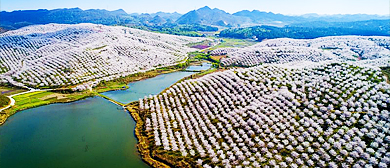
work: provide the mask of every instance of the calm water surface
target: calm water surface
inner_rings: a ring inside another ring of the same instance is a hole
[[[212,64],[208,63],[203,63],[199,66],[191,66],[187,67],[186,71],[187,70],[198,71],[202,70],[206,70],[211,68]]]
[[[179,80],[190,75],[195,74],[195,72],[174,72],[172,73],[159,75],[153,78],[151,78],[139,81],[133,82],[128,84],[129,88],[130,89],[114,91],[110,91],[102,93],[102,94],[111,98],[116,101],[127,104],[128,103],[139,100],[139,98],[143,98],[145,96],[154,95],[158,94],[166,88],[170,86]]]
[[[135,122],[127,111],[116,105],[100,97],[94,97],[75,102],[63,104],[54,104],[26,110],[17,113],[9,118],[3,126],[0,126],[0,167],[3,168],[73,168],[71,167],[86,168],[106,167],[109,168],[138,168],[149,167],[141,160],[136,147],[137,141],[134,135]]]

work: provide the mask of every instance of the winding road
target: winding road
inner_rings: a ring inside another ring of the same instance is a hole
[[[5,107],[0,109],[0,112],[9,108],[15,105],[15,99],[14,101],[13,97],[16,96],[28,93],[40,91],[49,91],[54,89],[43,89],[45,90],[37,89],[32,89],[31,87],[29,91],[28,91],[15,94],[8,96],[7,96],[10,100],[11,101],[9,105]]]

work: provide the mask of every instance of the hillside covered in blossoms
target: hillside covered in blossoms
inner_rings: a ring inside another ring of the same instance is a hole
[[[314,39],[291,39],[285,38],[266,40],[255,45],[243,48],[222,48],[214,50],[210,53],[213,55],[227,55],[227,58],[221,60],[221,64],[225,66],[242,66],[246,67],[258,65],[265,63],[272,63],[277,64],[303,61],[316,62],[331,60],[339,62],[352,61],[363,61],[380,59],[384,64],[380,66],[389,66],[390,54],[390,37],[380,36],[331,36]]]
[[[151,151],[150,156],[174,167],[375,167],[386,168],[390,163],[390,120],[389,116],[390,96],[390,86],[382,68],[390,66],[390,38],[379,36],[335,36],[306,40],[287,39],[287,38],[267,40],[251,46],[242,48],[218,48],[209,52],[213,56],[223,56],[219,66],[228,67],[226,71],[209,74],[199,78],[186,80],[178,83],[158,95],[151,95],[139,100],[139,113],[142,125],[140,131]]]
[[[282,65],[265,65],[244,69],[233,69],[207,75],[197,79],[191,79],[178,83],[159,95],[147,97],[139,101],[140,115],[144,120],[142,135],[147,137],[151,147],[152,155],[165,161],[170,165],[182,167],[337,167],[375,167],[386,168],[390,163],[390,120],[389,116],[390,96],[390,85],[386,83],[381,71],[376,68],[363,68],[343,63],[324,64],[303,68],[293,68]]]
[[[46,25],[29,26],[13,31],[9,31],[0,35],[0,82],[6,83],[10,83],[17,86],[42,87],[54,87],[76,85],[85,82],[93,81],[110,80],[123,76],[153,69],[159,67],[164,67],[174,65],[185,62],[187,58],[187,52],[192,50],[184,44],[201,41],[201,38],[193,38],[155,33],[129,28],[118,26],[108,26],[92,24],[77,24],[73,25],[57,24],[48,24]]]

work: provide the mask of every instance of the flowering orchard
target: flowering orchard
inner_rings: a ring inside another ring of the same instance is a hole
[[[282,38],[278,39],[267,40],[251,46],[243,48],[223,48],[217,49],[211,52],[212,55],[227,55],[227,57],[221,60],[222,65],[227,66],[242,66],[246,67],[258,65],[264,63],[286,63],[300,61],[305,61],[318,62],[328,60],[334,60],[339,62],[367,60],[386,59],[386,65],[389,66],[390,54],[390,37],[378,36],[331,36],[329,37],[325,37],[314,39],[307,39],[303,40]]]
[[[149,144],[154,156],[172,165],[184,165],[198,167],[379,167],[384,168],[390,164],[390,120],[389,116],[390,98],[390,85],[385,83],[380,70],[368,68],[363,68],[347,64],[326,64],[312,68],[289,69],[282,66],[266,65],[243,69],[233,69],[207,75],[197,79],[189,79],[176,84],[158,95],[146,97],[139,100],[139,113],[144,122],[142,136],[148,137]]]
[[[201,38],[194,38],[179,36],[160,34],[118,26],[107,26],[91,24],[61,25],[63,24],[50,24],[42,25],[30,26],[0,34],[0,82],[9,83],[19,86],[42,87],[57,87],[67,85],[76,85],[81,83],[93,81],[110,80],[131,74],[145,71],[159,67],[163,67],[173,65],[186,60],[187,54],[191,49],[184,44],[201,41]]]

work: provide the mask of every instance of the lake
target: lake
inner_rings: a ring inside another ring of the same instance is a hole
[[[2,168],[17,168],[22,167],[35,168],[54,167],[58,168],[63,167],[83,167],[87,168],[106,167],[116,168],[133,167],[149,167],[141,160],[136,147],[137,141],[134,136],[135,122],[127,111],[125,111],[122,107],[112,103],[100,97],[94,97],[75,102],[63,104],[54,104],[21,111],[10,117],[4,125],[0,127],[0,164]]]
[[[54,104],[34,108],[21,111],[8,118],[4,125],[0,126],[0,168],[53,168],[60,168],[79,167],[86,168],[106,167],[115,168],[137,168],[150,167],[142,161],[136,148],[137,142],[134,134],[135,122],[127,111],[120,106],[100,97],[94,97],[74,102]],[[156,95],[179,80],[187,76],[194,74],[196,72],[173,72],[175,73],[164,74],[145,80],[130,83],[127,90],[110,91],[103,94],[119,102],[126,103],[132,102],[151,94]],[[206,70],[208,64],[201,66],[191,66],[187,68],[190,70]]]
[[[126,104],[134,101],[138,101],[140,97],[141,98],[144,98],[144,96],[154,95],[159,93],[179,80],[190,75],[195,74],[195,72],[186,72],[178,71],[180,72],[175,72],[167,74],[162,74],[155,77],[135,82],[130,83],[128,84],[129,88],[125,90],[110,91],[102,93],[101,94],[105,95],[118,102]]]
[[[211,68],[212,64],[208,63],[203,63],[199,66],[190,66],[186,68],[186,70],[195,71],[199,71],[206,70]]]

